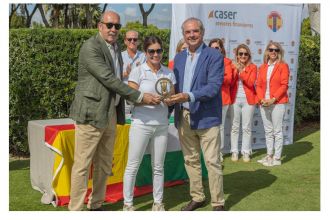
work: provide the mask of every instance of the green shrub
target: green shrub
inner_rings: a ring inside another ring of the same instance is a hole
[[[97,33],[97,30],[47,29],[11,29],[9,34],[10,38],[9,47],[9,116],[9,135],[10,153],[17,155],[28,155],[27,130],[27,125],[29,120],[37,120],[68,117],[69,109],[74,96],[74,90],[77,79],[77,65],[79,51],[81,46],[85,40]],[[169,38],[169,30],[150,30],[140,29],[140,39],[152,34],[159,36],[164,41],[164,63],[167,64]],[[124,28],[119,37],[119,42],[122,43],[124,34],[126,31]]]
[[[312,36],[311,37],[310,32],[304,31],[302,32],[307,34],[305,35],[301,35],[300,42],[299,59],[299,63],[297,79],[297,87],[295,109],[295,123],[299,124],[304,121],[320,120],[320,35]]]

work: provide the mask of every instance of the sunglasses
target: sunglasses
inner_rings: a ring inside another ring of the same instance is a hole
[[[247,53],[239,52],[238,55],[240,56],[244,56],[242,55],[246,56],[249,56],[249,54]]]
[[[126,38],[129,42],[133,42],[131,41],[137,42],[138,40],[138,38]]]
[[[118,23],[116,24],[110,22],[108,23],[100,22],[106,25],[108,29],[112,29],[113,25],[114,26],[116,30],[120,30],[120,29],[122,25]]]
[[[215,49],[220,50],[220,47],[212,47]]]
[[[161,48],[159,49],[154,50],[156,49],[148,49],[147,52],[151,55],[156,54],[154,53],[161,54],[163,53],[163,49]]]
[[[269,53],[270,52],[274,52],[274,51],[278,53],[279,51],[280,53],[280,49],[270,48],[268,48]]]

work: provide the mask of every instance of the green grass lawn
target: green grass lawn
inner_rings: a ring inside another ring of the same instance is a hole
[[[248,211],[293,210],[305,211],[309,210],[320,211],[320,131],[319,124],[308,124],[301,129],[296,129],[294,144],[285,146],[282,155],[283,155],[282,166],[267,168],[255,162],[266,154],[266,150],[258,150],[253,153],[252,162],[248,163],[243,163],[240,159],[237,163],[231,162],[229,155],[225,157],[224,164],[224,189],[226,200],[225,210],[234,211]],[[67,207],[59,207],[55,208],[51,205],[44,205],[40,203],[41,193],[32,189],[29,176],[29,160],[24,160],[10,159],[9,188],[9,208],[11,211],[28,210],[39,210],[58,211],[67,210]],[[184,204],[190,200],[188,184],[182,185],[164,189],[164,202],[166,210],[179,210]],[[151,210],[152,202],[152,194],[135,198],[134,203],[138,211]],[[120,211],[122,208],[122,201],[112,204],[105,204],[105,209],[111,211]],[[208,182],[206,179],[204,183],[206,196],[209,202],[210,197],[208,187]],[[211,205],[209,204],[198,210],[212,210]]]

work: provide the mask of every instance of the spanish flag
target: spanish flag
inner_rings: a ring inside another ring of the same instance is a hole
[[[46,126],[45,131],[45,144],[55,152],[55,157],[53,170],[52,189],[56,199],[56,206],[63,206],[68,204],[70,199],[70,190],[71,170],[73,163],[75,140],[75,128],[73,124],[64,125]],[[124,125],[117,125],[117,133],[114,150],[112,176],[109,177],[107,181],[107,189],[104,201],[113,203],[123,199],[123,177],[127,161],[128,149],[128,136],[130,125],[128,120],[128,123]],[[184,183],[184,179],[188,179],[184,166],[184,162],[182,153],[180,149],[176,134],[172,132],[176,132],[172,118],[169,130],[169,140],[164,168],[165,172],[165,187],[171,186]],[[134,189],[134,196],[140,196],[152,192],[152,177],[151,158],[149,153],[146,153],[141,164],[137,175],[135,188]],[[92,172],[90,172],[88,187],[88,191],[85,200],[86,204],[87,203],[92,184]],[[171,141],[171,136],[174,141]]]

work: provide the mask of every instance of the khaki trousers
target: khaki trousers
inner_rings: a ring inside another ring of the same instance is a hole
[[[100,129],[90,125],[84,124],[76,124],[75,135],[75,144],[74,161],[71,174],[71,184],[70,201],[68,207],[69,211],[78,211],[83,209],[84,201],[88,186],[88,180],[91,163],[93,163],[93,175],[92,189],[87,206],[90,209],[95,209],[101,207],[105,197],[107,177],[111,175],[113,155],[114,146],[116,131],[116,110],[110,119],[108,127]]]
[[[178,129],[179,137],[185,162],[185,168],[190,180],[190,194],[193,200],[197,202],[205,201],[205,195],[203,191],[201,163],[200,158],[202,150],[206,167],[208,171],[209,186],[211,198],[211,205],[214,206],[224,205],[223,178],[222,168],[220,162],[219,154],[220,152],[219,145],[220,141],[219,130],[219,125],[208,129],[191,130],[190,125],[190,112],[186,110],[183,110],[180,115],[179,127]]]

